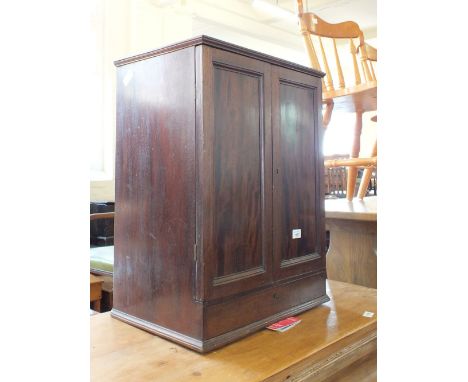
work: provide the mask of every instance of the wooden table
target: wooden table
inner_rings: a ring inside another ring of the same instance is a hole
[[[303,322],[286,332],[278,333],[264,329],[241,340],[205,355],[199,354],[110,317],[109,312],[90,317],[91,323],[91,381],[213,381],[217,382],[268,381],[323,381],[332,382],[357,381],[361,382],[376,381],[376,345],[377,337],[376,290],[329,280],[328,294],[332,300],[298,316]],[[363,317],[365,311],[376,313],[373,317]]]
[[[329,279],[361,285],[377,289],[377,197],[368,197],[361,201],[356,199],[351,202],[345,199],[330,199],[325,201],[326,226],[330,233],[330,245],[327,255],[327,274]]]
[[[102,293],[102,286],[103,280],[99,277],[92,274],[90,274],[90,301],[93,305],[93,309],[98,312],[100,312],[101,306],[100,308],[101,303]]]

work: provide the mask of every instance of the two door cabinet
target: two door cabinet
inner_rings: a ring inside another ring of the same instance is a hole
[[[326,276],[321,108],[321,73],[296,64],[208,37],[203,36],[177,44],[117,61],[116,205],[115,230],[114,303],[111,316],[201,352],[206,352],[231,342],[281,319],[304,311],[329,300],[325,291]]]

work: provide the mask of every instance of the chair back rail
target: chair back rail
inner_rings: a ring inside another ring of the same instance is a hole
[[[114,218],[115,216],[115,212],[104,212],[102,213],[94,213],[90,214],[90,221],[109,218]]]
[[[324,164],[325,168],[342,167],[348,167],[371,168],[377,166],[377,155],[372,157],[366,158],[361,157],[357,158],[337,159],[324,160]],[[369,181],[370,177],[368,180]]]
[[[374,65],[377,60],[377,50],[365,42],[363,33],[358,24],[352,21],[347,21],[333,24],[325,21],[313,12],[304,12],[303,0],[297,0],[300,29],[310,61],[312,68],[325,72],[325,76],[322,80],[323,87],[322,94],[322,101],[325,106],[323,114],[323,124],[325,128],[328,126],[334,109],[339,111],[352,112],[356,114],[352,147],[349,159],[341,161],[326,161],[325,166],[332,169],[344,165],[347,169],[347,179],[346,196],[350,201],[354,197],[358,172],[358,169],[364,167],[363,182],[367,188],[373,169],[377,164],[376,150],[373,150],[370,158],[359,158],[360,152],[360,140],[362,128],[363,112],[377,110],[376,97],[377,83]],[[350,61],[346,62],[342,59],[348,54],[343,54],[343,50],[340,46],[341,41],[349,44]],[[348,69],[344,64],[349,64],[349,77],[344,76],[344,69]],[[357,195],[361,198],[364,191],[364,184]],[[355,74],[351,78],[351,71]]]
[[[327,93],[346,88],[347,86],[343,72],[342,62],[337,45],[337,39],[348,39],[354,74],[354,85],[358,85],[362,83],[362,78],[366,82],[376,81],[374,69],[372,65],[372,61],[376,62],[377,51],[364,41],[364,36],[358,24],[352,21],[347,21],[334,24],[328,23],[312,12],[304,12],[302,0],[297,0],[298,8],[298,13],[301,31],[312,67],[317,70],[324,71],[326,75],[323,80],[324,89]],[[332,46],[331,50],[334,57],[336,68],[336,77],[334,80],[330,67],[330,51],[327,55],[323,38],[331,40]],[[362,75],[359,68],[357,55],[359,53]],[[336,78],[338,85],[333,85]],[[354,41],[357,40],[357,48]]]

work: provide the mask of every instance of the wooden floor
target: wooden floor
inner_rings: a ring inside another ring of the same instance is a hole
[[[331,301],[297,316],[303,320],[299,325],[284,333],[273,332],[265,329],[213,352],[202,355],[114,319],[107,313],[91,316],[91,381],[214,381],[218,382],[267,381],[343,381],[376,381],[376,345],[377,337],[376,290],[330,280],[328,292]],[[365,311],[375,313],[372,317],[362,316]]]

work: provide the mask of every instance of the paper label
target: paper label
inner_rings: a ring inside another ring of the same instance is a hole
[[[364,317],[368,317],[370,318],[374,316],[374,313],[369,311],[365,311],[362,316]]]
[[[292,239],[296,239],[301,238],[301,229],[293,229],[292,232]]]

